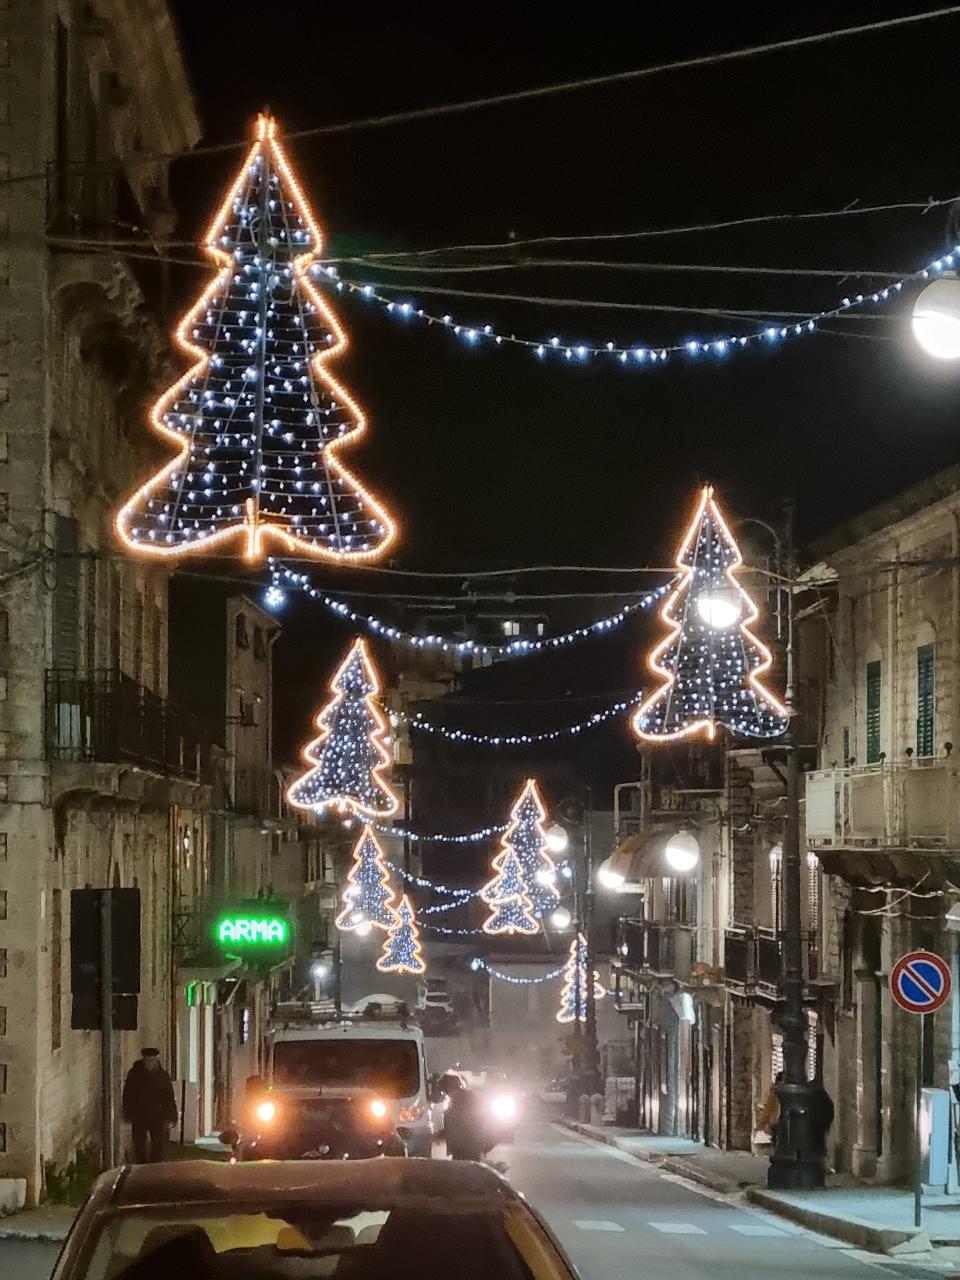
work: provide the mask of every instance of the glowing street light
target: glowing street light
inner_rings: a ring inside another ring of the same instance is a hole
[[[960,358],[960,280],[955,273],[950,272],[935,280],[920,292],[915,301],[912,320],[912,327],[915,339],[928,355],[941,360],[955,360]]]
[[[678,831],[669,839],[664,850],[667,863],[674,870],[680,873],[685,873],[693,870],[700,861],[700,847],[696,838],[689,831]]]
[[[553,912],[550,917],[550,922],[552,927],[558,930],[564,930],[570,926],[572,922],[572,916],[570,911],[564,906],[559,906]]]
[[[546,830],[545,837],[547,846],[549,851],[554,854],[561,854],[567,849],[569,842],[569,837],[565,828],[557,822]]]
[[[625,883],[626,875],[613,865],[613,857],[611,856],[601,863],[597,870],[597,879],[603,887],[613,890],[619,889]]]
[[[727,630],[739,621],[741,614],[741,597],[734,589],[725,587],[702,590],[696,597],[696,609],[701,620],[713,630]]]

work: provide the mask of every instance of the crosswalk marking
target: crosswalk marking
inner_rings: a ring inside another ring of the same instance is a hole
[[[676,1222],[650,1222],[648,1225],[664,1234],[705,1235],[705,1230],[693,1224]]]
[[[789,1233],[777,1227],[761,1223],[751,1223],[749,1224],[731,1224],[732,1230],[746,1236],[761,1237],[783,1236]]]
[[[573,1220],[573,1225],[581,1230],[590,1231],[622,1232],[626,1229],[615,1222],[607,1220]]]

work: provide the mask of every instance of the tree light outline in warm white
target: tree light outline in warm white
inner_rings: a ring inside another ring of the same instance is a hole
[[[353,931],[366,920],[373,927],[386,930],[390,926],[366,914],[362,920],[352,920],[357,910],[356,901],[360,892],[357,882],[357,876],[362,866],[361,851],[366,841],[370,841],[376,850],[374,864],[381,873],[381,882],[387,894],[382,907],[390,916],[395,914],[394,902],[396,896],[391,885],[389,871],[383,862],[384,852],[371,828],[367,825],[363,825],[352,851],[352,860],[347,879],[347,884],[341,896],[345,904],[344,908],[335,919],[335,926],[342,931]]]
[[[748,628],[759,616],[759,609],[747,591],[736,579],[735,572],[744,564],[741,552],[715,500],[713,485],[704,485],[693,517],[677,550],[675,563],[681,575],[677,585],[665,599],[658,615],[667,628],[667,633],[649,653],[648,668],[663,681],[640,705],[631,718],[631,726],[636,736],[651,743],[675,740],[702,732],[712,741],[716,736],[717,722],[713,716],[698,719],[683,727],[669,732],[651,733],[641,728],[641,721],[650,708],[676,684],[676,675],[660,664],[659,658],[682,632],[682,624],[672,613],[673,606],[689,589],[693,579],[694,567],[684,559],[699,531],[704,514],[708,510],[731,545],[736,560],[723,569],[724,576],[746,606],[737,625],[743,636],[757,648],[762,660],[755,668],[746,671],[746,678],[756,696],[782,718],[788,719],[788,710],[759,680],[773,665],[772,651]]]
[[[382,506],[335,455],[339,447],[363,434],[367,425],[366,414],[324,366],[325,362],[344,352],[349,343],[341,324],[310,280],[307,267],[322,252],[323,238],[311,209],[277,138],[277,120],[261,114],[257,117],[256,138],[205,235],[203,247],[221,268],[195,304],[187,311],[174,332],[174,342],[196,363],[156,400],[148,416],[152,428],[178,448],[176,457],[137,489],[116,515],[115,528],[123,544],[136,554],[169,558],[206,552],[209,547],[238,536],[246,536],[245,559],[252,562],[264,557],[263,537],[273,537],[292,553],[337,563],[370,562],[381,557],[397,538],[397,525]],[[139,541],[128,534],[125,525],[144,498],[163,487],[190,458],[191,437],[168,427],[162,418],[179,398],[181,391],[204,372],[211,356],[187,336],[217,290],[225,288],[236,267],[235,254],[226,252],[217,242],[221,224],[241,191],[247,172],[265,145],[270,149],[271,159],[291,190],[313,242],[308,251],[293,258],[291,264],[296,280],[335,340],[325,348],[314,352],[311,361],[316,378],[353,413],[356,425],[333,442],[322,446],[327,469],[360,495],[384,526],[385,536],[378,546],[364,551],[337,551],[294,537],[269,519],[251,521],[254,500],[247,497],[239,524],[235,516],[226,527],[195,542],[173,546]]]
[[[542,865],[541,869],[550,873],[553,878],[550,882],[542,882],[542,887],[549,888],[556,878],[556,865],[551,856],[543,824],[547,816],[536,778],[528,778],[510,811],[510,823],[500,838],[501,848],[492,861],[491,868],[494,873],[500,873],[506,853],[513,849],[512,839],[520,824],[520,811],[529,795],[533,801],[538,815],[536,822],[540,837],[539,856]],[[554,891],[554,896],[559,901],[560,895]]]
[[[533,912],[533,905],[523,886],[523,870],[518,856],[512,847],[507,847],[494,858],[492,865],[495,874],[480,891],[479,897],[492,909],[482,926],[483,931],[489,935],[515,934],[528,935],[540,932],[541,926]],[[512,857],[521,887],[518,893],[504,896],[497,892],[497,886],[504,876],[507,863]],[[502,907],[515,900],[519,902],[521,909],[520,923],[507,921],[498,927],[493,927]]]
[[[376,967],[380,972],[402,974],[406,973],[421,974],[426,971],[427,965],[423,957],[419,931],[413,907],[408,896],[404,894],[395,912],[395,923],[388,932],[384,945],[383,952],[376,962]],[[390,960],[390,952],[395,942],[396,935],[401,928],[410,928],[413,964],[400,960],[394,962]]]
[[[580,1023],[586,1021],[586,958],[587,944],[585,936],[581,931],[571,942],[568,954],[568,959],[564,968],[559,1010],[556,1015],[556,1022],[564,1024],[576,1021],[576,1007],[579,1002]],[[598,970],[593,970],[594,1000],[601,1000],[606,994],[606,990],[600,981]],[[583,968],[583,978],[579,1001],[576,1000],[574,983],[577,983],[578,966]]]
[[[333,697],[315,716],[314,725],[320,735],[305,746],[301,753],[302,761],[311,767],[292,783],[285,794],[285,799],[292,807],[313,811],[322,806],[329,805],[340,812],[352,812],[362,817],[380,818],[395,813],[399,807],[399,798],[381,773],[391,765],[391,756],[381,739],[388,730],[388,723],[374,700],[380,693],[380,680],[364,638],[357,635],[327,686]],[[377,727],[366,736],[382,761],[371,770],[371,778],[388,799],[389,808],[372,809],[351,796],[332,796],[319,802],[309,803],[297,800],[293,793],[320,764],[320,755],[332,731],[331,725],[324,721],[329,712],[331,722],[334,718],[333,712],[346,694],[338,686],[355,653],[359,653],[366,677],[373,690],[364,696],[365,705]]]

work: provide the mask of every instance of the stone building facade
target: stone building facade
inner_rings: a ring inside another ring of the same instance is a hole
[[[806,842],[824,870],[823,976],[833,978],[834,1004],[825,1044],[824,1081],[838,1108],[833,1143],[837,1166],[867,1180],[890,1181],[909,1174],[919,1020],[898,1010],[889,992],[889,975],[898,956],[917,947],[931,948],[957,970],[956,935],[947,917],[960,892],[960,774],[954,752],[960,727],[960,469],[953,466],[856,518],[815,546],[810,610],[803,642],[823,655],[820,764],[806,778]],[[922,1084],[946,1088],[960,1061],[960,1006],[955,995],[950,1006],[925,1022]]]
[[[164,571],[121,560],[111,533],[116,498],[150,465],[144,447],[143,395],[160,382],[153,362],[167,346],[125,261],[93,242],[121,234],[125,219],[162,235],[172,227],[164,162],[149,158],[179,153],[199,139],[199,123],[164,0],[127,5],[120,0],[7,0],[0,8],[0,177],[6,195],[0,215],[0,570],[4,582],[0,613],[0,1177],[20,1177],[35,1198],[46,1162],[62,1167],[80,1145],[98,1143],[99,1037],[70,1027],[70,889],[82,885],[137,885],[145,908],[139,1032],[118,1034],[117,1066],[130,1060],[138,1043],[154,1041],[167,1056],[172,1040],[169,908],[176,883],[205,876],[209,846],[200,735],[167,700],[167,586]]]

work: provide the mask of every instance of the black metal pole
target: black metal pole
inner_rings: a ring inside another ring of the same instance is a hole
[[[589,795],[588,791],[588,807],[581,810],[581,824],[584,874],[584,931],[586,942],[586,990],[585,994],[584,1079],[585,1092],[592,1095],[598,1091],[600,1074],[599,1070],[596,1013],[596,998],[594,978],[594,904],[595,892],[593,880],[592,845],[589,827]]]
[[[823,1187],[825,1179],[825,1141],[828,1104],[823,1086],[807,1081],[806,1064],[807,1056],[802,937],[802,865],[800,841],[800,773],[795,729],[797,662],[793,583],[795,578],[793,502],[788,503],[785,510],[784,573],[787,580],[787,623],[785,704],[790,718],[783,742],[786,758],[786,806],[781,868],[781,888],[784,921],[782,935],[781,974],[777,1020],[783,1039],[784,1078],[776,1087],[780,1111],[767,1181],[770,1188],[789,1189]]]
[[[113,1056],[113,1012],[112,1005],[113,983],[112,952],[113,948],[112,931],[112,889],[103,887],[100,891],[100,987],[101,1041],[101,1111],[102,1167],[107,1170],[115,1164],[116,1154],[114,1097],[115,1090]]]

